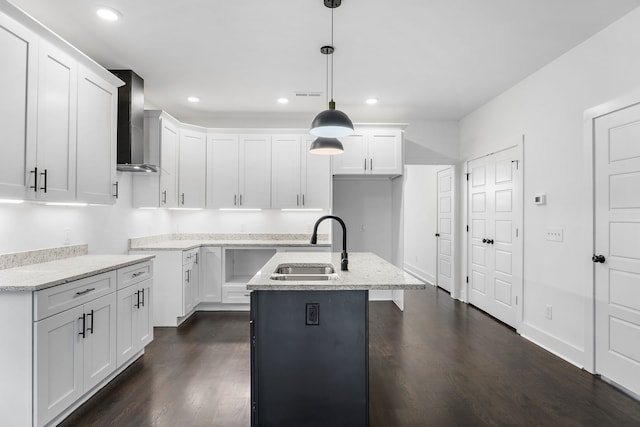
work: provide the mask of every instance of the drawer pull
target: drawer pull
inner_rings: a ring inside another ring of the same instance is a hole
[[[141,305],[143,308],[145,304],[145,290],[143,289],[139,291],[142,296]]]
[[[244,293],[244,297],[250,297],[250,293],[246,293],[245,295]]]
[[[76,292],[76,294],[77,296],[84,295],[90,292],[95,290],[95,288],[89,288],[82,291]]]
[[[133,273],[131,276],[132,279],[137,277],[145,273],[142,271],[139,272]]]

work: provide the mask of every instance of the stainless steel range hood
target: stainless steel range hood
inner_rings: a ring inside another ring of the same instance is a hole
[[[117,170],[128,172],[158,172],[158,167],[147,161],[144,144],[144,80],[131,70],[109,70],[126,84],[118,89],[118,117],[117,140]]]

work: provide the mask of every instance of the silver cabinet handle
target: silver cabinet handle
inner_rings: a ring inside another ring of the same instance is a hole
[[[302,198],[302,205],[305,206],[305,196],[303,193]]]
[[[38,169],[36,166],[33,171],[30,171],[30,174],[34,174],[34,185],[29,187],[29,188],[34,190],[36,192],[38,191],[38,187],[37,183],[38,179]]]
[[[137,277],[145,273],[141,271],[139,272],[133,273],[131,276],[132,279]]]
[[[371,157],[370,162],[370,171],[373,171],[373,161]]]
[[[165,189],[162,193],[162,203],[165,204],[167,203],[167,192]]]
[[[45,168],[44,173],[39,174],[44,177],[44,186],[39,188],[45,192],[43,193],[47,193],[47,168],[46,170]],[[116,184],[116,199],[118,195],[117,192],[117,182]]]
[[[115,194],[113,195],[117,200],[119,196],[119,183],[117,180],[113,185],[115,188]]]
[[[233,203],[235,207],[237,204],[237,196],[238,195],[234,194],[234,203]]]
[[[79,295],[83,295],[95,290],[95,288],[88,288],[83,291],[76,292],[76,295],[81,296]]]
[[[182,205],[186,204],[185,203],[185,193],[182,193],[181,195],[182,201]]]
[[[364,162],[364,169],[366,172],[367,168],[367,164],[366,160],[367,160],[365,157]]]

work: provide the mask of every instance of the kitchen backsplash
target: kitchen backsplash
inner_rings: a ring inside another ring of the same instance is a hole
[[[80,245],[74,245],[51,248],[4,254],[0,254],[0,270],[24,266],[33,264],[46,262],[73,257],[85,255],[88,253],[88,244],[82,244]]]

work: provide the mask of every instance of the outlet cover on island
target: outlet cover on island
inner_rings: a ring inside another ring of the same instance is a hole
[[[71,239],[70,235],[71,233],[71,229],[67,227],[63,229],[63,245],[70,245],[71,243]]]

